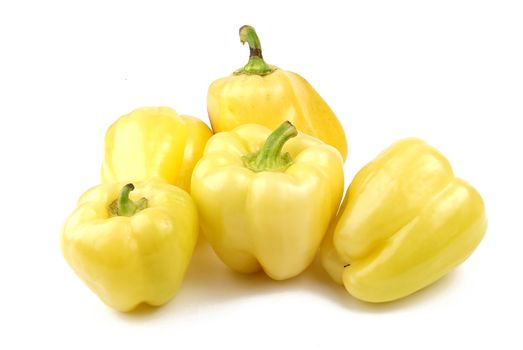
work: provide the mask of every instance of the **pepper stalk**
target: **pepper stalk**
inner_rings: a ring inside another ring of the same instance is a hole
[[[241,157],[245,166],[254,172],[271,171],[282,171],[289,167],[293,162],[292,158],[288,152],[282,154],[282,149],[285,143],[290,139],[298,135],[297,130],[293,124],[288,121],[285,121],[269,135],[265,143],[260,151],[250,155]]]
[[[135,186],[131,183],[129,183],[122,187],[122,188],[117,199],[113,201],[109,207],[109,210],[112,216],[123,216],[130,217],[147,207],[147,198],[142,198],[137,201],[132,201],[129,197],[130,192],[134,190]]]
[[[242,68],[234,72],[235,75],[243,74],[254,75],[266,75],[271,73],[277,68],[266,63],[263,58],[261,44],[256,32],[254,28],[248,25],[245,25],[240,28],[239,32],[240,40],[242,44],[248,43],[250,50],[250,54],[248,63]]]

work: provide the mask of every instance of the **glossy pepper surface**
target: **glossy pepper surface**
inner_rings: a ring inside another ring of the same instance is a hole
[[[169,301],[180,287],[198,237],[198,221],[196,208],[191,198],[185,191],[163,182],[148,181],[131,184],[118,183],[97,186],[89,190],[79,199],[77,208],[66,221],[63,227],[61,237],[61,249],[66,260],[79,277],[109,306],[120,311],[130,311],[140,304],[161,305]]]
[[[190,179],[194,166],[201,156],[206,143],[212,133],[205,123],[196,118],[190,116],[178,115],[176,111],[168,107],[144,107],[136,110],[119,118],[107,131],[105,138],[105,151],[101,174],[102,183],[143,181],[152,178],[158,178],[189,191],[190,187]]]
[[[231,76],[214,81],[208,89],[208,113],[214,132],[227,131],[231,130],[242,124],[253,123],[264,125],[272,130],[279,126],[283,121],[289,120],[300,131],[313,136],[337,148],[345,160],[347,153],[347,143],[343,129],[338,119],[331,109],[310,84],[298,74],[280,69],[274,66],[266,64],[262,56],[261,45],[256,33],[251,26],[242,26],[240,30],[240,38],[242,43],[248,42],[250,49],[250,55],[249,62]]]
[[[321,254],[322,264],[333,279],[344,286],[356,298],[371,302],[384,302],[402,298],[427,286],[442,277],[466,259],[481,241],[486,230],[487,221],[483,202],[478,192],[466,182],[455,176],[447,159],[433,147],[418,139],[404,139],[394,144],[358,172],[349,188],[333,228],[322,245]]]
[[[208,142],[203,156],[195,168],[192,179],[192,195],[198,207],[202,231],[222,261],[235,271],[250,273],[263,269],[272,279],[280,280],[292,277],[303,271],[313,259],[331,220],[334,216],[343,193],[343,160],[336,149],[313,137],[299,133],[290,123],[285,122],[273,132],[265,127],[253,124],[240,126],[232,131],[215,134]]]

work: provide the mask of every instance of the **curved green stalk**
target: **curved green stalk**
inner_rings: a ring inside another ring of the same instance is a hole
[[[250,50],[250,54],[248,63],[242,68],[233,73],[236,74],[261,75],[266,75],[272,73],[276,68],[273,66],[267,64],[264,60],[262,54],[261,44],[259,39],[254,28],[248,25],[244,25],[239,29],[240,40],[243,44],[248,43]]]
[[[283,171],[292,164],[293,160],[289,153],[282,153],[282,149],[285,143],[291,138],[297,136],[298,133],[296,128],[288,121],[283,123],[269,135],[265,143],[260,151],[251,155],[245,156],[242,157],[245,166],[254,172],[269,171]]]
[[[147,198],[142,198],[136,202],[132,201],[129,197],[130,192],[135,189],[134,184],[130,183],[124,186],[121,190],[117,199],[110,204],[109,210],[112,216],[125,216],[129,217],[146,208],[147,206]]]

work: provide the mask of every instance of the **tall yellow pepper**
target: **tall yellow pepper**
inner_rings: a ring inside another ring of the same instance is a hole
[[[118,183],[97,186],[84,193],[79,200],[77,209],[69,216],[63,227],[61,237],[61,247],[65,259],[77,274],[106,304],[119,311],[130,311],[140,304],[161,305],[169,301],[180,287],[198,237],[198,219],[195,205],[191,198],[185,191],[163,182],[148,181],[129,184]]]
[[[130,113],[119,118],[107,131],[105,138],[105,152],[101,175],[102,183],[143,181],[155,177],[188,191],[190,190],[190,179],[194,166],[201,156],[206,143],[212,134],[211,130],[200,120],[190,116],[178,115],[176,111],[168,107],[146,107],[137,109]]]
[[[214,81],[208,89],[208,113],[214,132],[229,131],[242,124],[253,123],[264,125],[272,130],[287,120],[294,124],[298,130],[320,139],[326,143],[336,147],[345,159],[347,155],[347,143],[343,129],[336,116],[327,104],[307,81],[298,74],[280,69],[274,66],[266,64],[262,56],[261,44],[253,27],[244,25],[240,30],[240,39],[242,43],[248,42],[250,49],[250,55],[249,62],[231,76]]]
[[[394,144],[358,172],[350,186],[332,232],[325,238],[321,251],[322,264],[333,279],[344,286],[356,298],[371,302],[384,302],[402,298],[438,280],[466,259],[481,241],[486,230],[487,221],[483,202],[478,192],[466,182],[455,177],[448,161],[442,154],[421,140],[405,139]]]
[[[335,214],[343,193],[343,162],[338,150],[317,139],[300,133],[290,123],[285,122],[273,132],[263,126],[252,124],[240,126],[232,131],[215,134],[208,142],[204,155],[195,168],[192,179],[192,195],[197,205],[202,231],[220,258],[230,267],[238,272],[251,273],[262,269],[273,279],[280,280],[290,278],[302,272],[312,261],[327,230],[329,223]]]

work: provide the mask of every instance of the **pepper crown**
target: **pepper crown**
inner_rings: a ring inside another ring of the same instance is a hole
[[[248,63],[243,67],[234,72],[235,75],[243,74],[252,75],[266,75],[271,73],[277,68],[266,63],[263,58],[262,53],[261,44],[259,39],[254,28],[248,25],[245,25],[240,28],[239,32],[240,40],[242,44],[248,43],[250,50],[250,54]]]
[[[109,210],[112,216],[124,216],[129,217],[146,208],[147,206],[147,198],[142,198],[137,201],[132,201],[129,197],[130,192],[135,189],[134,184],[130,183],[123,186],[120,192],[118,198],[111,203]]]
[[[297,130],[291,122],[285,121],[269,135],[265,143],[260,151],[253,154],[242,157],[243,162],[246,167],[255,172],[270,171],[283,171],[292,164],[293,160],[288,152],[282,154],[282,149],[284,145],[289,139],[294,137],[298,134]]]

